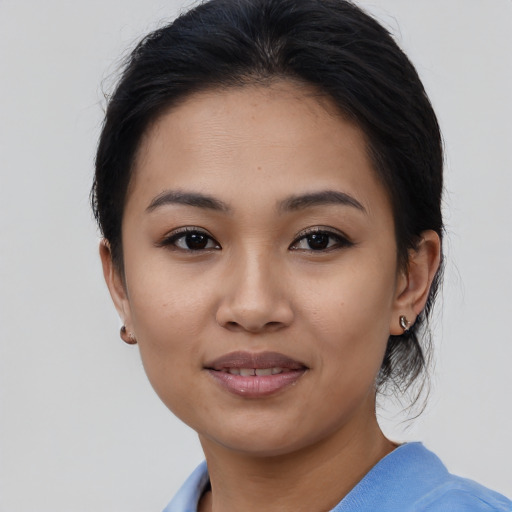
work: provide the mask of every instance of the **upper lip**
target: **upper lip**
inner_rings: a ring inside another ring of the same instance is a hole
[[[283,354],[275,352],[265,352],[255,353],[240,351],[236,351],[224,355],[206,364],[205,368],[217,370],[236,368],[251,368],[256,369],[277,368],[284,368],[292,370],[307,369],[306,365]]]

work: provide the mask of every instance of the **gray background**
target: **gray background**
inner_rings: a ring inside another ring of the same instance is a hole
[[[26,1],[0,0],[0,511],[17,512],[159,511],[202,456],[194,433],[173,417],[157,399],[144,376],[137,349],[126,346],[118,338],[119,321],[103,283],[97,253],[98,236],[88,206],[93,157],[104,105],[102,87],[109,91],[120,57],[142,35],[183,8],[182,2],[154,0]],[[419,419],[405,423],[388,407],[381,422],[390,437],[399,441],[420,439],[439,454],[451,470],[511,495],[512,421],[510,365],[512,342],[508,321],[512,315],[512,99],[512,2],[508,0],[378,0],[361,2],[391,29],[418,68],[439,116],[447,148],[445,211],[448,232],[446,281],[440,310],[436,317],[436,367],[429,407]]]

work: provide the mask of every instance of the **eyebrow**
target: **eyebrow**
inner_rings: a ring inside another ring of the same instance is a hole
[[[174,204],[191,206],[211,210],[225,212],[230,212],[230,208],[222,201],[211,196],[205,194],[194,192],[187,192],[176,190],[167,190],[158,195],[154,198],[146,209],[147,212],[151,212],[160,207]]]
[[[341,205],[353,207],[365,213],[367,213],[362,204],[349,194],[343,192],[331,190],[326,190],[322,191],[291,196],[278,203],[278,210],[281,212],[287,212],[300,210],[315,206],[330,205]],[[197,192],[188,192],[176,190],[167,190],[156,196],[151,202],[146,209],[148,213],[160,207],[173,204],[184,205],[227,213],[231,213],[231,208],[224,202],[212,196]]]
[[[278,209],[282,212],[296,211],[315,206],[330,205],[341,205],[353,207],[365,213],[368,213],[361,203],[349,194],[333,190],[326,190],[322,191],[292,196],[282,201],[278,205]]]

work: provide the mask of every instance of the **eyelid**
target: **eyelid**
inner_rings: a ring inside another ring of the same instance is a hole
[[[294,249],[294,246],[303,239],[309,235],[316,234],[325,234],[339,240],[340,244],[331,248],[339,248],[340,246],[345,247],[354,245],[354,242],[346,234],[339,230],[335,228],[326,226],[314,226],[303,229],[295,235],[294,239],[292,243],[289,247],[290,250],[300,250],[298,249]],[[324,250],[330,250],[328,248]]]
[[[305,228],[300,231],[295,235],[294,239],[297,240],[301,238],[310,234],[322,233],[329,234],[350,240],[349,239],[348,235],[338,229],[329,226],[319,225],[309,227]]]
[[[164,235],[160,240],[155,243],[155,246],[160,247],[171,247],[178,240],[182,237],[190,233],[198,233],[206,235],[209,239],[215,243],[217,247],[198,250],[194,251],[190,250],[190,252],[198,252],[212,250],[212,249],[217,250],[221,248],[219,243],[206,229],[196,226],[184,226],[172,230]],[[174,245],[175,250],[180,250],[187,251],[184,249],[182,249]]]

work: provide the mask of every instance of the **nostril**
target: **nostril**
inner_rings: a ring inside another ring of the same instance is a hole
[[[224,323],[224,327],[228,329],[233,331],[242,330],[253,333],[259,333],[263,331],[274,331],[278,330],[285,325],[281,322],[277,321],[273,321],[264,323],[255,323],[245,322],[242,324],[238,322],[234,321],[229,321]]]
[[[252,295],[241,295],[241,292],[224,298],[219,305],[215,315],[217,324],[231,331],[237,331],[241,330],[253,333],[265,331],[276,331],[290,324],[293,320],[293,311],[289,302],[284,297],[277,297],[267,293],[255,294],[254,287],[250,289],[254,292]]]

